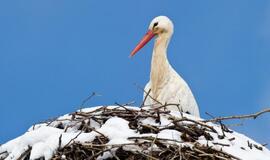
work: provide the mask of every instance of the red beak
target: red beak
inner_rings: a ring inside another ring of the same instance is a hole
[[[131,51],[130,57],[134,56],[137,52],[147,44],[155,35],[151,30],[148,30],[148,31],[144,36],[137,46],[136,46],[132,52]]]

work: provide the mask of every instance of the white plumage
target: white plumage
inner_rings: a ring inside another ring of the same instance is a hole
[[[159,107],[160,104],[157,104],[156,100],[164,104],[179,104],[179,108],[175,105],[171,105],[167,107],[170,110],[182,110],[183,112],[187,112],[198,117],[200,116],[198,106],[194,97],[188,85],[181,77],[172,67],[168,61],[167,56],[167,48],[171,37],[173,33],[173,23],[168,17],[164,16],[160,16],[153,19],[149,26],[149,29],[147,33],[131,54],[131,56],[135,55],[137,51],[143,47],[146,43],[156,36],[155,41],[152,57],[151,67],[150,80],[145,87],[145,91],[147,92],[151,89],[150,95],[146,98],[145,105],[150,105],[153,107]],[[144,97],[147,96],[145,92]]]

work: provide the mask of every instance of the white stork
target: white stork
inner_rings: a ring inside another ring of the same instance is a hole
[[[164,16],[158,16],[152,20],[149,26],[148,31],[139,43],[132,52],[130,56],[134,56],[142,47],[154,37],[156,37],[154,46],[153,50],[151,66],[150,81],[146,85],[144,90],[147,92],[151,89],[151,92],[147,98],[146,96],[145,105],[154,106],[156,107],[156,101],[160,102],[163,104],[179,104],[179,106],[171,105],[167,107],[170,110],[174,110],[179,111],[179,109],[184,112],[189,113],[193,115],[198,117],[200,116],[198,107],[195,99],[189,87],[185,81],[181,77],[172,67],[169,62],[167,58],[167,48],[171,37],[173,33],[174,27],[172,21],[168,17]],[[144,92],[144,99],[146,95]]]

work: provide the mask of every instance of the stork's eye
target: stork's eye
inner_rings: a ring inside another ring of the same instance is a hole
[[[153,26],[154,29],[158,24],[158,22],[155,22]]]

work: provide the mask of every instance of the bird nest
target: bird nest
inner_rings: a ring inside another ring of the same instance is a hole
[[[222,127],[222,132],[221,136],[216,129],[205,122],[192,119],[182,115],[181,118],[170,115],[170,111],[162,110],[152,110],[152,111],[140,109],[141,110],[136,110],[120,105],[114,108],[102,107],[89,112],[79,111],[71,114],[72,125],[61,123],[61,120],[54,126],[66,130],[71,127],[75,127],[82,133],[92,132],[93,131],[98,132],[98,134],[92,142],[79,143],[75,141],[76,137],[63,147],[58,149],[55,153],[52,159],[58,160],[63,159],[77,160],[86,159],[130,159],[130,160],[134,159],[138,160],[143,159],[181,159],[185,160],[196,159],[200,160],[205,159],[215,159],[219,160],[230,159],[239,159],[239,158],[207,144],[202,144],[197,141],[202,138],[208,141],[214,140],[214,137],[209,133],[217,134],[219,139],[224,139],[226,135],[225,133],[229,133],[233,132],[224,125]],[[140,134],[149,135],[149,136],[128,137],[129,143],[117,144],[110,144],[108,137],[101,133],[91,126],[91,122],[97,123],[101,126],[105,124],[108,119],[113,117],[118,117],[124,119],[129,122],[129,128]],[[181,141],[168,138],[160,138],[156,135],[162,131],[168,129],[178,131],[182,133],[180,137]],[[166,117],[172,122],[168,125],[164,126],[161,125],[161,117]],[[151,118],[155,123],[151,124],[145,124],[141,121]],[[222,147],[228,144],[213,143]],[[48,122],[49,126],[53,122],[57,121]],[[59,138],[59,143],[61,143],[61,138]],[[232,142],[235,139],[231,138]]]
[[[163,105],[157,109],[144,109],[117,104],[117,106],[106,106],[83,109],[70,114],[35,125],[30,128],[28,133],[33,132],[42,133],[48,129],[56,129],[58,134],[54,135],[53,143],[56,144],[49,158],[55,160],[109,159],[113,159],[117,160],[121,159],[138,160],[149,159],[154,160],[159,159],[163,160],[167,159],[198,160],[239,160],[242,152],[248,154],[264,154],[269,151],[263,146],[246,137],[234,132],[221,122],[222,119],[242,118],[237,116],[220,118],[214,118],[209,120],[205,120],[180,112],[166,110],[167,105]],[[27,149],[15,159],[23,160],[33,159],[32,151],[37,149],[32,146],[28,143],[29,139],[36,139],[25,135],[11,142],[12,146],[20,145],[24,142]],[[2,150],[0,145],[0,160],[11,157],[11,152]],[[244,118],[255,117],[270,110],[266,110],[256,114],[243,116]],[[34,159],[49,159],[43,153]],[[41,132],[37,131],[41,128],[46,129]],[[38,141],[44,143],[44,137]],[[46,147],[52,144],[45,144]]]

